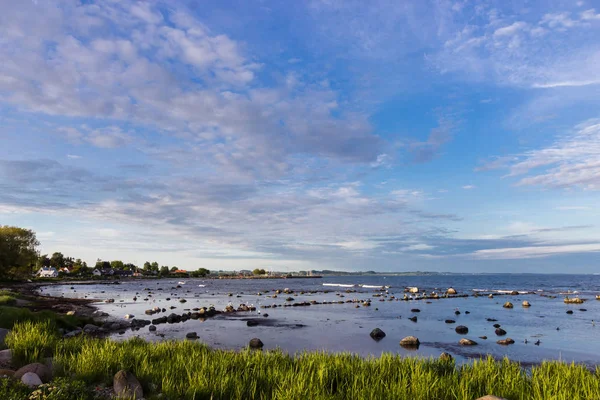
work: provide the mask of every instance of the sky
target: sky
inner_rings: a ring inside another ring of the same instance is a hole
[[[187,269],[232,270],[262,268],[282,271],[316,269],[396,271],[600,273],[600,0],[434,0],[176,1],[0,0],[0,225],[14,225],[35,230],[43,253],[59,252],[88,261],[121,259],[138,265],[150,260]]]

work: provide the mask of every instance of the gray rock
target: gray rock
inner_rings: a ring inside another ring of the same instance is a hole
[[[0,353],[0,366],[10,366],[12,362],[12,352],[9,348],[5,350],[1,350]]]
[[[380,328],[376,328],[371,331],[370,335],[374,340],[378,341],[382,339],[386,336],[385,332],[383,332]]]
[[[451,361],[453,360],[453,356],[451,354],[444,352],[439,355],[440,360]]]
[[[62,337],[66,338],[71,338],[79,335],[83,332],[81,328],[80,330],[79,328],[77,329],[67,333]]]
[[[523,307],[527,308],[531,306],[531,304],[527,301],[523,301],[522,303],[522,307]]]
[[[84,332],[88,334],[96,334],[101,332],[101,328],[95,325],[91,324],[86,324],[83,329],[83,333]]]
[[[457,293],[457,291],[453,288],[449,288],[446,292],[446,294],[451,295],[456,295]]]
[[[33,363],[24,366],[16,371],[14,375],[15,379],[21,379],[21,377],[27,373],[31,372],[37,375],[41,379],[43,383],[48,383],[52,378],[52,374],[50,369],[46,365],[39,363]]]
[[[463,338],[459,341],[459,343],[460,345],[465,346],[472,346],[477,345],[477,342],[474,341],[469,339]]]
[[[21,378],[21,382],[27,386],[31,388],[37,387],[38,386],[42,384],[40,377],[36,374],[32,372],[26,372]]]
[[[250,340],[249,345],[250,348],[259,349],[260,349],[264,346],[263,342],[259,339],[258,338],[254,338]]]
[[[154,332],[158,329],[157,328],[155,325],[150,325],[149,327],[149,331]]]
[[[123,370],[121,370],[115,374],[113,381],[113,389],[115,393],[118,398],[133,399],[143,399],[143,390],[141,385],[137,378],[130,372]]]
[[[511,302],[508,302],[504,303],[503,307],[506,308],[511,309],[513,308],[513,304]]]

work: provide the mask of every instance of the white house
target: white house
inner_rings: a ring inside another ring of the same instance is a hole
[[[54,278],[58,277],[58,271],[53,267],[42,267],[39,271],[38,273],[39,277]]]
[[[102,272],[98,269],[97,268],[93,270],[92,273],[95,276],[101,276],[102,274]]]

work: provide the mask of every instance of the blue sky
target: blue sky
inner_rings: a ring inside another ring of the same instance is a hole
[[[386,1],[318,0],[295,2],[263,1],[176,2],[0,0],[0,223],[35,229],[46,253],[57,251],[92,262],[98,258],[140,263],[149,260],[190,269],[331,269],[396,271],[419,270],[466,272],[600,272],[600,1]]]

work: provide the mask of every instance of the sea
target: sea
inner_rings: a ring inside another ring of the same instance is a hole
[[[600,293],[600,275],[492,274],[442,274],[406,276],[332,276],[308,279],[194,279],[124,280],[117,284],[110,283],[49,285],[39,288],[42,295],[97,299],[96,307],[114,318],[123,319],[127,314],[148,320],[173,313],[181,314],[196,308],[214,306],[217,310],[244,305],[256,307],[256,311],[222,314],[203,320],[190,320],[179,323],[158,325],[154,333],[148,327],[114,333],[113,338],[117,340],[139,337],[152,341],[184,340],[188,332],[196,332],[200,340],[214,348],[238,350],[245,348],[251,338],[259,337],[267,349],[280,349],[291,354],[306,351],[347,352],[367,357],[389,353],[422,357],[437,357],[443,352],[451,353],[459,363],[489,356],[499,359],[505,357],[531,366],[546,360],[574,361],[594,367],[600,360],[600,302],[594,297]],[[401,301],[407,287],[416,287],[422,292],[442,294],[451,287],[464,297]],[[311,306],[264,308],[270,306],[312,301],[319,302],[344,301],[344,304],[319,304]],[[416,336],[421,343],[419,349],[405,349],[398,342],[406,336]],[[369,334],[375,328],[379,328],[387,334],[381,341],[373,340]],[[584,298],[584,304],[564,304],[565,296]],[[458,343],[461,338],[473,339],[478,345],[464,347]],[[149,316],[144,311],[155,307],[166,308],[165,312]],[[498,344],[498,339],[512,338],[516,343],[506,346]],[[501,337],[496,335],[494,324],[498,324],[508,333]],[[454,330],[459,324],[468,327],[468,334],[459,334]],[[291,295],[281,294],[271,298],[277,289],[293,291]],[[257,326],[248,326],[248,319],[260,322]],[[507,309],[502,306],[508,300],[515,308]],[[523,300],[531,304],[529,308],[522,307]],[[114,299],[114,303],[104,303],[105,299]],[[417,316],[416,322],[408,319]],[[370,306],[363,305],[369,299]],[[348,287],[330,285],[353,285]],[[506,294],[515,291],[520,294]],[[450,319],[456,323],[446,323]]]

